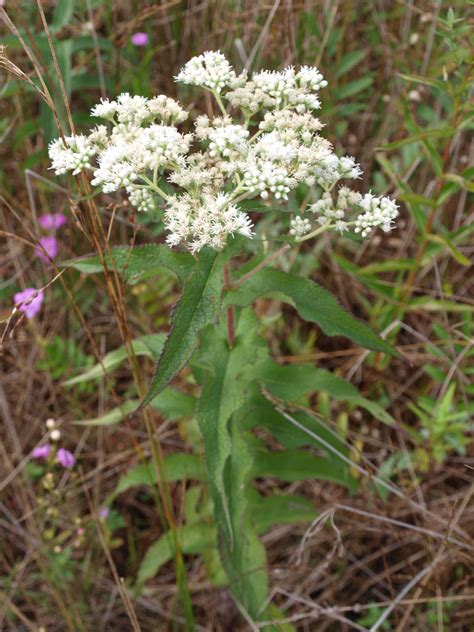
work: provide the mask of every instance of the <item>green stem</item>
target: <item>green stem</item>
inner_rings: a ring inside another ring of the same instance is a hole
[[[298,243],[303,242],[313,238],[318,235],[324,232],[329,228],[331,224],[331,220],[327,220],[324,224],[314,231],[308,234],[296,239],[297,244]]]
[[[223,103],[219,93],[217,91],[213,90],[212,89],[212,94],[213,94],[220,108],[223,115],[226,116],[227,116],[227,112],[225,107]]]
[[[148,186],[151,189],[157,193],[164,199],[167,201],[171,198],[160,188],[160,187],[145,176],[142,175],[141,178]]]

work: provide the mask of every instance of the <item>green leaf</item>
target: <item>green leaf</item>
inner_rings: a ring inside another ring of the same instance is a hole
[[[174,453],[165,456],[165,464],[166,478],[169,482],[173,482],[181,480],[201,480],[203,475],[203,465],[199,455],[183,453]],[[112,500],[118,495],[134,487],[143,486],[154,486],[157,482],[157,473],[153,463],[142,463],[133,467],[124,474],[120,478],[116,488],[112,494],[110,499]]]
[[[466,266],[470,266],[472,261],[459,251],[459,250],[449,237],[445,235],[436,234],[427,234],[427,239],[432,242],[440,244],[446,248],[454,259],[461,265]]]
[[[350,401],[355,404],[363,408],[373,415],[373,416],[389,426],[396,425],[395,419],[381,406],[377,402],[373,401],[361,396],[353,398],[351,398]]]
[[[54,32],[68,25],[70,22],[73,15],[75,0],[60,0],[56,5],[56,6],[51,24],[51,31]]]
[[[367,56],[368,50],[366,49],[351,52],[347,54],[342,57],[340,62],[336,73],[337,77],[341,77],[358,64]]]
[[[133,247],[119,246],[112,248],[112,257],[107,254],[105,258],[107,267],[111,271],[115,270],[122,275],[129,284],[134,285],[156,275],[164,268],[175,274],[182,284],[196,263],[191,254],[176,252],[161,244],[147,244]],[[88,274],[103,272],[102,266],[99,256],[93,255],[70,260],[63,263],[62,267],[69,266]]]
[[[302,318],[308,321],[317,323],[327,335],[341,335],[366,348],[387,353],[396,356],[400,354],[388,343],[382,339],[365,323],[352,316],[340,305],[335,297],[328,291],[310,280],[272,268],[267,268],[257,273],[238,289],[229,291],[225,298],[224,304],[246,306],[252,303],[256,298],[270,294],[277,294],[279,299],[294,306]]]
[[[106,413],[98,417],[84,420],[73,421],[73,424],[85,426],[106,426],[118,423],[138,409],[140,402],[137,400],[128,400],[118,407],[114,408]]]
[[[249,495],[249,509],[256,530],[259,534],[267,532],[273,526],[279,524],[291,524],[315,520],[317,514],[312,502],[300,495],[280,494],[264,497],[254,490],[254,493]]]
[[[465,189],[470,192],[474,192],[474,182],[468,180],[467,177],[462,177],[470,171],[466,170],[463,175],[460,175],[452,173],[447,173],[443,174],[443,179],[447,180],[448,182],[452,182]],[[472,179],[472,173],[471,176]]]
[[[254,477],[274,477],[287,482],[291,482],[309,479],[314,479],[330,481],[343,485],[352,490],[358,489],[357,481],[350,475],[347,465],[333,457],[318,457],[308,452],[300,450],[289,450],[270,452],[261,450],[256,453],[253,473]]]
[[[265,551],[254,530],[249,512],[247,495],[252,475],[253,457],[242,431],[240,421],[235,414],[244,404],[254,384],[248,367],[259,363],[267,357],[265,342],[257,337],[255,317],[250,309],[240,312],[235,333],[235,344],[229,349],[224,322],[218,328],[210,327],[203,333],[201,362],[207,371],[196,415],[204,442],[209,487],[214,508],[215,519],[219,533],[219,544],[224,567],[229,579],[231,589],[236,599],[253,620],[257,620],[267,596],[268,586]]]
[[[175,554],[175,544],[171,533],[167,532],[148,549],[140,565],[136,583],[136,590],[139,591],[145,582],[156,575],[160,568],[166,563],[172,559]],[[217,537],[216,529],[209,521],[191,524],[176,529],[181,551],[186,554],[195,554],[202,553],[207,549],[212,549],[216,547]]]
[[[401,78],[407,81],[414,83],[428,85],[430,86],[446,92],[446,84],[439,80],[434,79],[416,75],[409,75],[401,73],[397,73]]]
[[[72,87],[72,39],[66,39],[56,44],[56,50],[60,71],[67,97],[70,99]],[[59,88],[59,81],[58,86]]]
[[[412,299],[406,309],[411,311],[422,310],[430,312],[440,312],[444,311],[451,312],[465,312],[472,313],[473,309],[472,305],[465,303],[447,300],[430,299],[429,297],[421,297]]]
[[[195,406],[195,400],[193,397],[171,388],[167,388],[150,402],[150,406],[155,409],[160,411],[167,419],[174,419],[193,415]],[[130,415],[136,412],[140,407],[140,400],[132,399],[100,416],[96,418],[74,421],[75,425],[96,426],[108,426],[118,423]]]
[[[126,347],[123,345],[117,349],[106,354],[101,363],[98,363],[86,371],[64,382],[64,386],[70,386],[103,377],[104,374],[111,372],[126,360],[128,356]],[[154,359],[158,358],[163,348],[166,336],[163,334],[152,334],[145,335],[132,341],[132,349],[136,356],[146,356]]]
[[[201,362],[207,369],[207,373],[198,405],[196,415],[201,432],[203,436],[209,481],[216,513],[221,521],[220,527],[230,543],[233,539],[229,505],[224,480],[224,469],[233,449],[228,427],[230,417],[245,403],[246,383],[240,376],[247,368],[260,359],[259,346],[264,354],[263,342],[257,338],[254,332],[256,327],[255,318],[249,309],[240,315],[236,332],[236,340],[233,348],[229,349],[225,327],[222,323],[219,328],[209,327],[202,335],[201,350]]]
[[[229,579],[230,587],[235,598],[240,603],[251,618],[256,621],[261,617],[263,607],[268,597],[268,578],[266,568],[266,554],[265,549],[258,537],[253,521],[253,513],[249,501],[248,488],[251,482],[253,462],[253,458],[237,419],[233,418],[230,423],[230,432],[232,449],[228,465],[226,469],[226,491],[233,536],[231,543],[223,536],[220,540],[220,547],[223,565]]]
[[[398,199],[405,202],[419,204],[426,207],[433,208],[437,208],[440,204],[439,200],[434,199],[430,199],[418,194],[412,193],[407,193],[399,196],[398,195]]]
[[[223,286],[223,277],[222,270],[226,260],[225,255],[206,248],[201,251],[199,260],[186,282],[182,296],[173,313],[171,331],[167,339],[161,356],[158,362],[147,394],[142,405],[146,405],[160,393],[185,365],[195,348],[197,343],[199,333],[208,325],[216,321],[220,312],[221,295]]]
[[[379,404],[363,397],[358,389],[345,380],[328,371],[307,364],[297,365],[278,365],[270,360],[262,365],[259,365],[254,377],[255,380],[261,381],[271,394],[278,398],[290,401],[297,401],[304,395],[314,392],[327,392],[333,399],[341,401],[348,401],[365,409],[378,419],[389,425],[393,425],[395,421],[392,416],[383,409]]]
[[[389,151],[412,143],[424,141],[431,138],[442,138],[451,137],[455,131],[451,128],[444,128],[440,129],[435,129],[423,131],[420,131],[404,138],[387,144],[377,148],[378,150]]]
[[[158,410],[169,420],[179,419],[185,417],[192,417],[194,414],[196,404],[196,400],[193,396],[186,394],[181,391],[168,387],[150,402],[150,405],[153,409]]]
[[[275,408],[270,402],[259,394],[255,394],[252,401],[241,410],[239,414],[243,428],[248,429],[259,427],[268,430],[284,447],[292,449],[307,445],[311,445],[327,452],[323,443],[317,440],[302,430],[291,425]],[[303,412],[293,413],[293,417],[313,434],[319,436],[325,442],[331,445],[344,456],[348,456],[349,450],[343,439],[323,422]]]
[[[343,379],[326,370],[314,367],[308,364],[279,365],[273,361],[269,361],[259,366],[254,379],[259,379],[274,396],[290,401],[296,401],[307,393],[319,391],[328,392],[334,399],[343,400],[360,396],[358,389]]]
[[[373,82],[373,77],[366,75],[365,76],[350,82],[335,91],[335,97],[336,101],[352,96],[366,89],[371,86]]]

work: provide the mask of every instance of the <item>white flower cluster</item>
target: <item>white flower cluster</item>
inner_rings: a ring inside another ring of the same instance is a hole
[[[112,122],[122,124],[127,126],[132,125],[140,125],[145,122],[149,123],[158,119],[162,122],[169,124],[177,124],[186,120],[188,115],[186,111],[174,100],[164,95],[160,95],[151,99],[136,95],[131,97],[128,93],[123,93],[115,100],[101,99],[101,102],[92,108],[91,112],[92,116],[105,119]]]
[[[355,233],[359,233],[364,237],[368,236],[374,228],[381,227],[386,233],[392,229],[394,220],[398,215],[398,205],[388,197],[379,198],[369,193],[363,196],[359,193],[344,186],[339,189],[335,201],[330,192],[325,192],[318,201],[309,207],[309,211],[317,215],[316,222],[326,230],[331,228],[340,233],[347,232],[352,226]],[[311,232],[311,223],[305,218],[305,230],[302,229],[302,217],[296,216],[293,221],[290,233],[298,238],[302,238]],[[352,213],[355,217],[351,220],[347,213]]]
[[[83,135],[65,137],[65,139],[59,138],[53,141],[49,147],[49,156],[51,160],[52,167],[55,171],[56,175],[62,175],[70,171],[75,176],[85,169],[91,169],[91,160],[97,152],[95,144],[90,142],[89,138]]]
[[[201,55],[194,57],[189,61],[184,66],[176,77],[176,81],[191,85],[203,87],[220,93],[224,88],[234,86],[237,82],[237,77],[235,72],[223,54],[219,52],[207,51]]]
[[[398,208],[395,202],[387,197],[376,197],[369,193],[364,195],[360,202],[360,206],[364,212],[357,217],[354,232],[359,233],[364,237],[371,233],[372,228],[381,227],[384,232],[388,232],[392,229],[394,220],[398,215]]]
[[[248,237],[252,237],[252,225],[247,215],[238,209],[236,205],[231,203],[230,195],[220,193],[216,196],[206,193],[199,198],[186,194],[179,196],[173,197],[165,210],[165,222],[170,233],[166,241],[171,247],[183,242],[187,242],[192,253],[198,251],[206,244],[216,249],[221,249],[225,244],[228,235],[238,233]]]
[[[325,230],[347,231],[351,229],[365,237],[377,226],[389,231],[397,214],[397,205],[388,198],[378,198],[369,193],[363,196],[345,186],[336,188],[340,180],[360,178],[361,170],[353,157],[336,155],[330,142],[320,135],[323,125],[314,113],[320,106],[319,91],[328,84],[316,68],[306,66],[275,71],[263,70],[249,77],[244,73],[238,76],[222,53],[209,51],[190,60],[176,76],[177,81],[209,90],[215,97],[220,114],[211,118],[202,114],[194,120],[192,133],[182,133],[177,126],[189,116],[177,101],[163,95],[151,98],[125,93],[112,100],[104,99],[92,109],[92,115],[106,120],[87,135],[79,135],[53,141],[49,149],[52,167],[57,174],[92,171],[92,184],[108,194],[125,188],[131,205],[142,212],[161,207],[169,246],[184,244],[194,253],[206,245],[218,249],[223,248],[229,235],[252,236],[252,221],[238,205],[244,200],[258,197],[280,201],[287,200],[296,188],[301,187],[304,196],[319,194],[319,201],[311,205],[304,216],[297,214],[290,222],[289,235],[296,240],[308,239]]]

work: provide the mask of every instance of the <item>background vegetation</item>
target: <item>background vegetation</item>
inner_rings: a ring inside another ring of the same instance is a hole
[[[34,252],[44,233],[37,221],[41,213],[64,212],[69,222],[58,233],[58,263],[94,250],[75,219],[80,210],[65,181],[50,180],[46,144],[57,135],[55,116],[30,84],[38,81],[18,34],[37,58],[42,77],[53,95],[57,117],[66,120],[58,78],[39,10],[42,6],[50,29],[76,128],[90,126],[89,108],[104,94],[180,95],[172,77],[186,60],[206,49],[222,49],[239,70],[249,59],[254,67],[317,64],[330,84],[321,93],[326,137],[359,160],[365,172],[361,188],[392,194],[402,202],[397,231],[362,242],[325,236],[285,263],[287,269],[316,280],[399,349],[400,359],[367,352],[342,338],[329,338],[278,301],[259,300],[258,310],[272,354],[280,365],[294,368],[289,387],[305,381],[301,366],[331,370],[357,387],[366,406],[341,395],[333,385],[305,391],[302,406],[313,410],[326,427],[335,431],[348,461],[350,479],[298,455],[287,441],[284,459],[260,460],[254,491],[270,501],[258,519],[268,557],[271,597],[288,622],[273,629],[326,630],[462,631],[474,629],[472,435],[473,391],[473,190],[473,5],[462,0],[278,1],[147,1],[67,0],[39,3],[6,1],[2,26],[0,128],[0,260],[1,372],[0,628],[7,630],[129,630],[182,629],[188,617],[184,595],[190,595],[198,630],[252,630],[228,594],[211,535],[213,527],[206,498],[198,485],[203,468],[194,416],[195,385],[189,372],[182,372],[176,384],[187,396],[171,391],[154,406],[148,434],[142,416],[126,417],[137,394],[121,343],[116,309],[103,275],[44,263]],[[119,295],[121,311],[148,377],[161,340],[142,336],[168,331],[170,310],[180,294],[175,278],[162,270],[134,276],[130,269],[128,289]],[[116,198],[100,211],[110,245],[161,241],[160,228],[137,216]],[[176,519],[185,561],[176,574],[173,547],[166,538],[148,462],[157,436],[164,455],[180,453],[166,462],[170,504]],[[74,469],[57,471],[30,457],[33,449],[45,436],[48,417],[60,425],[61,441],[78,459]],[[11,315],[14,294],[26,287],[46,287],[42,311],[30,321]],[[147,47],[133,46],[130,36],[143,30],[150,37]],[[98,362],[104,355],[108,378]]]

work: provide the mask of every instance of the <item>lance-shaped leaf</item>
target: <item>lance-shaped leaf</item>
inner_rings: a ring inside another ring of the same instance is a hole
[[[272,268],[268,268],[258,272],[237,289],[229,291],[225,298],[224,305],[249,306],[255,299],[270,294],[276,295],[279,300],[293,305],[303,319],[319,324],[324,333],[331,336],[341,335],[368,349],[384,352],[393,355],[398,355],[397,351],[388,343],[378,336],[367,324],[352,316],[340,305],[335,296],[327,290],[308,279]]]
[[[118,246],[111,249],[112,258],[108,253],[105,257],[107,268],[112,271],[116,270],[131,285],[136,284],[159,273],[162,269],[166,269],[176,275],[182,284],[196,263],[191,254],[174,251],[162,244],[146,244],[132,247],[124,246]],[[64,262],[62,266],[70,266],[82,272],[90,274],[102,272],[102,264],[98,255],[92,255]]]
[[[165,464],[166,478],[168,482],[172,482],[186,479],[201,480],[204,468],[199,455],[183,453],[173,453],[165,456]],[[157,482],[157,473],[156,469],[152,463],[140,463],[129,470],[123,475],[120,478],[116,488],[108,498],[108,503],[118,495],[132,488],[142,486],[154,486]]]
[[[301,450],[288,450],[271,452],[264,450],[259,450],[256,455],[253,473],[254,477],[274,477],[287,482],[292,482],[301,480],[314,479],[330,481],[343,485],[352,491],[358,488],[357,480],[351,476],[347,464],[329,454],[323,458]]]
[[[293,402],[299,400],[302,396],[312,392],[327,392],[334,400],[347,401],[363,408],[385,424],[392,425],[396,423],[393,417],[381,406],[376,402],[364,398],[356,387],[345,380],[324,369],[318,368],[308,364],[294,365],[281,365],[269,360],[258,367],[258,371],[255,371],[255,380],[261,382],[270,393],[278,398]]]
[[[103,377],[104,374],[111,372],[127,359],[128,352],[124,344],[117,349],[106,354],[101,362],[88,369],[82,373],[64,382],[64,386],[70,386]],[[165,338],[165,334],[149,334],[136,339],[131,342],[133,353],[137,356],[144,356],[156,359],[158,358],[164,346]]]
[[[154,375],[147,394],[144,399],[142,406],[146,405],[160,393],[185,365],[195,348],[197,343],[199,333],[208,325],[215,322],[218,318],[220,312],[223,283],[223,275],[222,270],[227,258],[225,253],[219,253],[207,248],[201,251],[199,260],[195,265],[193,271],[187,279],[183,291],[182,297],[173,312],[171,330],[166,342],[161,356],[156,366]]]
[[[230,588],[234,596],[252,619],[256,621],[260,618],[268,595],[268,578],[266,570],[266,551],[257,534],[249,501],[249,486],[251,482],[253,463],[253,455],[246,441],[238,420],[235,416],[230,422],[230,433],[232,444],[231,452],[225,474],[226,492],[232,529],[234,536],[231,542],[221,536],[219,544],[224,568],[230,581]]]
[[[197,419],[203,436],[209,482],[220,530],[224,533],[228,542],[232,543],[233,538],[230,511],[224,477],[224,471],[232,450],[232,444],[228,424],[231,417],[245,402],[248,380],[242,379],[246,369],[266,356],[267,352],[263,342],[255,334],[255,316],[247,310],[240,315],[236,332],[236,341],[233,349],[229,348],[224,323],[218,328],[209,328],[203,333],[201,348],[201,364],[207,368],[207,372],[197,410]]]

